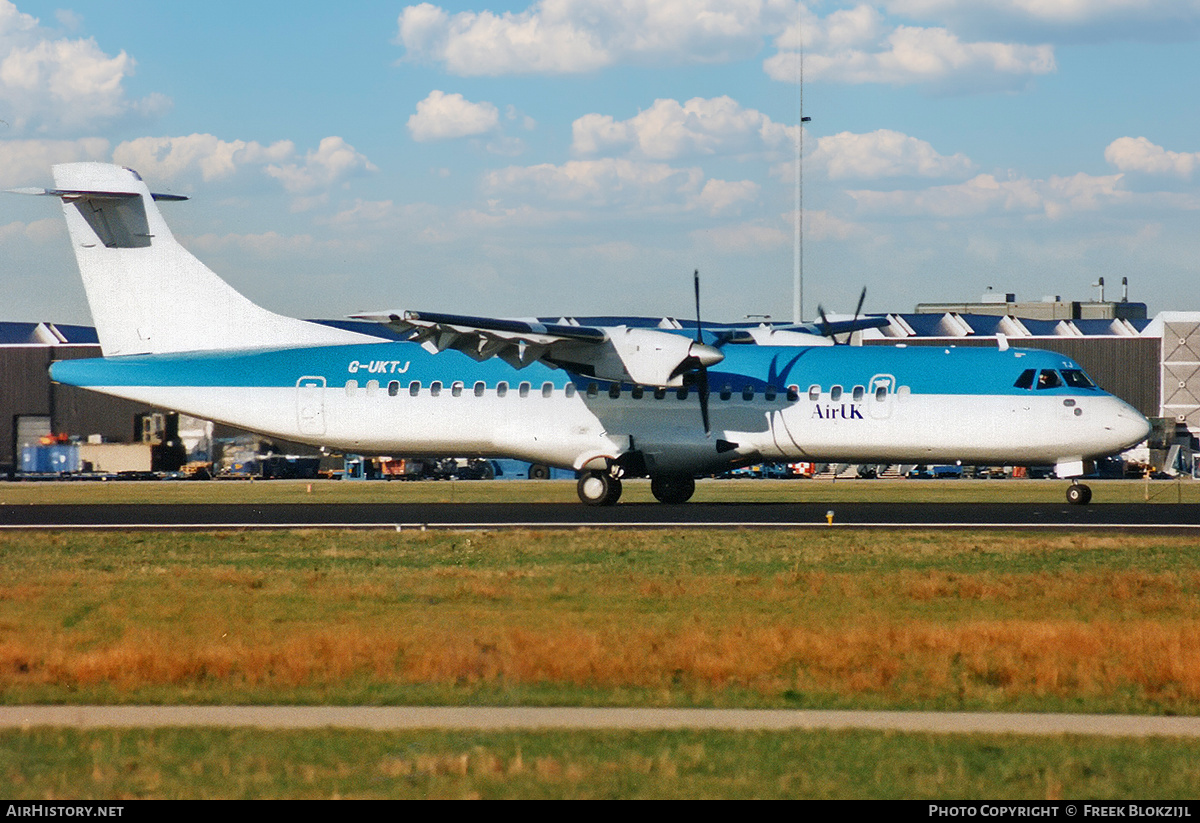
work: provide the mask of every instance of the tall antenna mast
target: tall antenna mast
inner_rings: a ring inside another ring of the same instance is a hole
[[[804,85],[803,66],[804,48],[802,26],[803,8],[798,5],[798,44],[796,80],[798,89],[798,108],[797,119],[799,131],[796,142],[795,165],[795,201],[794,246],[793,323],[798,325],[803,322],[803,172],[802,166],[803,152],[804,122],[809,122],[812,118],[804,116],[803,97]]]

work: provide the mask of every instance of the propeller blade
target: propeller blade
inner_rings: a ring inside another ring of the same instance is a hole
[[[818,305],[818,313],[820,317],[822,335],[827,337],[831,336],[831,328],[825,312],[822,305]]]
[[[856,321],[860,315],[865,299],[866,293],[866,288],[865,285],[860,295],[854,316],[854,320]]]
[[[709,398],[708,386],[707,367],[710,363],[720,361],[713,359],[712,355],[719,355],[722,360],[723,355],[703,343],[700,298],[700,281],[698,269],[694,269],[694,288],[697,325],[696,330],[696,341],[691,350],[692,355],[698,360],[697,377],[697,384],[702,421],[706,437],[711,437],[708,402]]]

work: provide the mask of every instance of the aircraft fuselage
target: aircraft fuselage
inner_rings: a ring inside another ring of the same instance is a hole
[[[750,462],[796,460],[861,463],[1068,464],[1118,452],[1146,437],[1147,422],[1134,408],[1091,384],[1071,359],[1048,351],[984,348],[726,345],[724,360],[708,371],[711,434],[703,431],[696,386],[680,389],[614,383],[535,362],[519,370],[496,358],[478,362],[455,350],[434,354],[410,341],[350,345],[152,355],[62,361],[52,367],[52,379],[286,439],[358,452],[434,456],[512,457],[565,468],[597,470],[624,461],[651,475],[699,475]]]

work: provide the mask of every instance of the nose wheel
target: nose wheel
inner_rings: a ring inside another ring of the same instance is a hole
[[[610,506],[615,504],[621,495],[622,487],[620,479],[613,477],[610,473],[595,471],[584,472],[577,484],[577,490],[580,500],[585,504],[593,506]]]
[[[1089,486],[1077,483],[1073,483],[1068,489],[1066,494],[1067,500],[1070,504],[1077,505],[1085,505],[1089,503],[1092,497],[1092,492]]]

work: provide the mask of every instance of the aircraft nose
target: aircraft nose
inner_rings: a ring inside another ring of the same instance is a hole
[[[1147,438],[1151,430],[1151,426],[1147,418],[1127,403],[1113,398],[1116,405],[1110,422],[1106,427],[1112,434],[1112,439],[1115,444],[1114,448],[1118,451],[1134,446]]]

